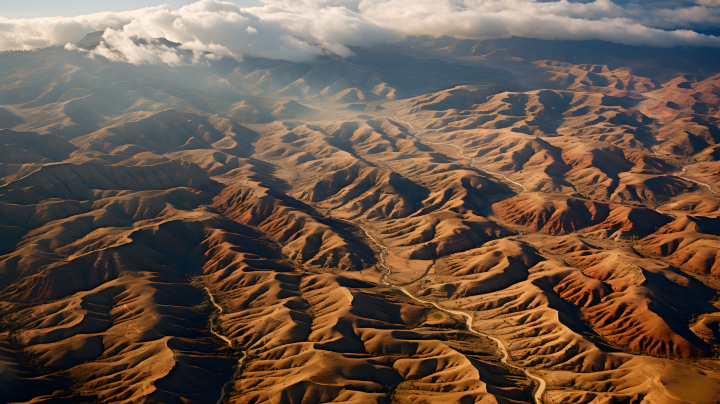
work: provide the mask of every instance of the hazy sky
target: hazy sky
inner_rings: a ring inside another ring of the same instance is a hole
[[[140,8],[167,4],[175,8],[190,4],[198,0],[124,0],[120,1],[112,0],[0,0],[0,16],[7,18],[30,18],[59,16],[70,17],[79,15],[110,11],[114,12],[134,10]],[[241,7],[257,6],[263,4],[258,0],[231,0],[231,2]]]
[[[58,45],[87,55],[136,64],[168,64],[203,63],[208,59],[249,55],[305,62],[327,53],[350,57],[353,46],[366,46],[401,41],[410,36],[452,37],[479,40],[492,38],[525,37],[552,40],[600,40],[632,45],[644,45],[664,47],[685,46],[703,46],[720,48],[720,0],[369,0],[234,0],[230,2],[218,0],[167,0],[163,2],[148,0],[111,1],[102,0],[0,0],[0,50],[32,49]],[[91,52],[73,44],[89,33],[103,31],[103,43]],[[182,44],[179,48],[166,46],[158,37]]]

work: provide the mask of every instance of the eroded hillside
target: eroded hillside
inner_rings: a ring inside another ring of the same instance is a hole
[[[521,48],[437,42],[397,44],[395,50],[358,50],[356,57],[305,64],[251,59],[208,67],[131,67],[58,49],[0,54],[0,171],[0,402],[293,403],[713,403],[720,399],[720,307],[718,303],[720,264],[719,72],[699,63],[683,71],[651,68],[630,56],[607,64],[547,59],[545,53],[520,57]]]

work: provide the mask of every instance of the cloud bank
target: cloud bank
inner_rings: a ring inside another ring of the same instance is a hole
[[[322,54],[353,55],[348,46],[366,46],[403,40],[407,36],[447,36],[477,40],[517,36],[542,39],[579,40],[597,39],[630,45],[720,47],[720,37],[698,33],[697,28],[720,26],[720,8],[717,0],[697,0],[693,3],[668,3],[643,6],[638,3],[617,4],[609,0],[597,0],[587,3],[559,1],[513,0],[264,0],[263,7],[239,8],[231,3],[214,0],[202,0],[175,10],[167,5],[117,13],[101,13],[83,16],[11,20],[0,17],[0,50],[29,49],[68,44],[67,49],[82,51],[72,44],[89,32],[104,31],[102,44],[86,54],[136,64],[170,64],[201,63],[226,56],[238,58],[248,55],[307,62]],[[182,45],[178,48],[156,38],[164,38]]]

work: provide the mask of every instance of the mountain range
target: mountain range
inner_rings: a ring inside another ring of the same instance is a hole
[[[325,55],[308,64],[252,57],[181,66],[127,64],[56,47],[0,55],[0,401],[11,403],[560,403],[716,403],[720,395],[720,53],[710,48],[653,48],[594,41],[553,41],[519,38],[478,41],[413,36],[401,43],[351,48],[352,56]],[[104,43],[101,34],[91,33],[75,47],[89,50]]]

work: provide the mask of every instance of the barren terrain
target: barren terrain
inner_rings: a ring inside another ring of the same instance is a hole
[[[249,58],[202,67],[129,66],[56,48],[0,54],[0,353],[0,403],[326,403],[714,403],[720,400],[720,103],[720,62],[687,55],[682,69],[652,62],[666,51],[643,47],[642,59],[621,46],[605,54],[589,52],[549,59],[554,42],[534,50],[533,41],[416,40],[357,51],[348,59],[326,56],[311,65]]]

